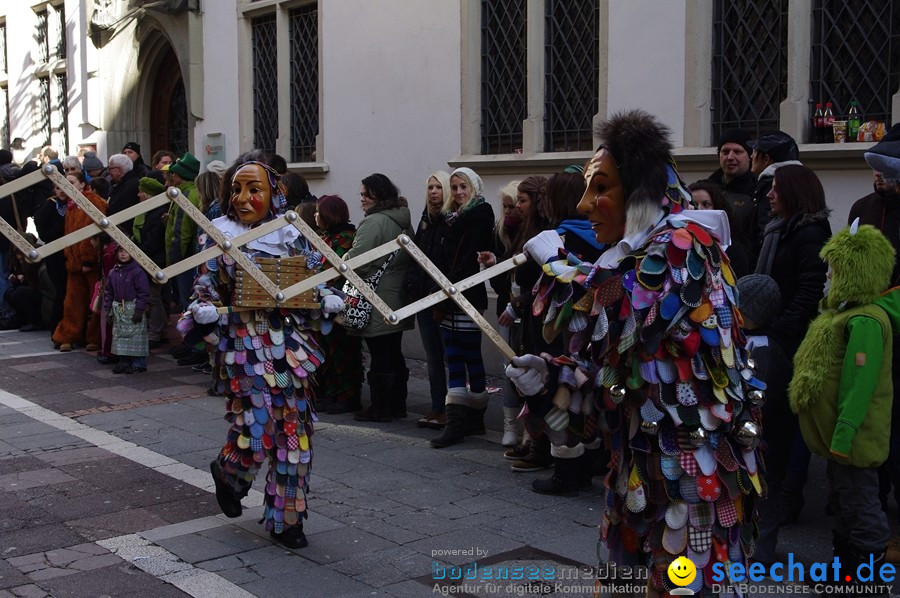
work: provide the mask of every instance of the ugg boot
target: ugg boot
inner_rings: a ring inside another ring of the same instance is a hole
[[[469,410],[467,421],[465,428],[465,435],[482,435],[486,434],[486,430],[484,426],[484,416],[486,412],[490,396],[486,389],[479,393],[474,393],[468,390],[465,396],[465,403]]]
[[[433,448],[444,448],[462,442],[464,438],[469,416],[470,408],[463,405],[448,403],[446,406],[446,414],[447,422],[441,434],[430,441]]]
[[[504,423],[504,433],[500,444],[505,447],[515,447],[521,443],[524,429],[524,422],[517,419],[519,409],[512,407],[503,407]]]
[[[579,466],[582,462],[581,457],[571,458],[554,457],[554,474],[548,479],[532,481],[532,488],[534,492],[551,495],[566,496],[577,496],[579,492],[581,484],[579,478]]]
[[[395,382],[391,392],[390,401],[391,406],[390,411],[392,417],[399,419],[407,417],[407,406],[409,370],[405,367],[403,370],[395,373]]]
[[[368,381],[370,389],[370,398],[371,402],[370,407],[357,412],[354,416],[355,421],[368,422],[388,422],[392,421],[390,405],[390,395],[394,382],[395,377],[393,373],[378,373],[368,372]]]

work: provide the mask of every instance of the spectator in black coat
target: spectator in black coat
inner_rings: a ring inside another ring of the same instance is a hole
[[[138,171],[134,170],[134,165],[130,157],[124,154],[114,154],[109,160],[108,170],[112,181],[112,186],[108,200],[109,204],[107,216],[111,216],[139,203],[138,195],[140,175]],[[132,234],[133,219],[118,224],[119,229],[129,236]]]

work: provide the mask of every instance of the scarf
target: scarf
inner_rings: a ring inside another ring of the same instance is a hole
[[[786,223],[785,219],[780,217],[769,222],[765,227],[763,244],[760,252],[755,271],[756,274],[770,274],[778,247],[779,241]]]
[[[458,219],[461,215],[486,202],[482,196],[475,196],[462,208],[456,211],[450,212],[445,215],[445,219],[448,226],[452,226]]]

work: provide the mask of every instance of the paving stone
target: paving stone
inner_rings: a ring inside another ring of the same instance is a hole
[[[47,468],[47,463],[39,458],[41,454],[33,455],[26,455],[22,454],[13,458],[4,459],[0,460],[0,469],[5,475],[22,472],[28,472],[38,470],[42,470]]]
[[[29,582],[29,578],[17,568],[15,567],[5,560],[0,560],[0,590],[27,584]]]
[[[78,573],[60,578],[45,581],[41,584],[56,598],[82,598],[86,596],[153,596],[157,598],[185,598],[187,594],[147,573],[121,565],[112,566]]]
[[[169,524],[190,520],[201,517],[219,514],[220,510],[213,495],[208,493],[202,493],[192,497],[168,502],[162,505],[153,505],[145,506],[146,510],[158,516]]]
[[[436,595],[433,590],[433,586],[427,586],[416,581],[411,580],[383,587],[381,590],[386,592],[391,596],[398,598],[432,598]]]
[[[1,425],[0,428],[0,435],[8,442],[15,444],[14,439],[46,434],[51,432],[55,432],[54,428],[42,422],[31,420],[27,421]]]
[[[47,468],[43,469],[20,472],[4,475],[0,475],[0,490],[11,491],[24,490],[29,488],[50,486],[56,484],[69,484],[77,481],[75,478],[56,468]]]
[[[215,540],[199,534],[191,534],[187,535],[160,540],[156,543],[184,561],[191,564],[209,560],[232,554],[240,553],[243,549],[235,545]]]
[[[41,587],[35,584],[29,584],[9,589],[12,596],[19,598],[46,598],[52,595]]]
[[[385,539],[395,544],[401,545],[418,540],[423,538],[423,534],[417,531],[413,531],[381,520],[375,520],[373,521],[367,521],[358,525],[359,528]]]
[[[43,526],[34,526],[23,529],[0,533],[0,543],[3,547],[3,555],[8,558],[20,555],[26,555],[54,549],[63,546],[69,546],[82,543],[85,539],[75,531],[61,525],[45,525]]]
[[[387,549],[394,546],[391,542],[362,530],[348,527],[344,527],[325,534],[316,535],[314,550],[303,550],[303,557],[320,564],[335,562],[363,554]]]
[[[120,535],[133,533],[166,525],[166,521],[145,509],[137,508],[117,511],[112,513],[68,521],[67,525],[78,531],[86,538],[92,541],[104,539]]]
[[[56,467],[68,466],[77,463],[91,462],[116,457],[113,453],[100,448],[91,446],[91,447],[67,449],[54,451],[43,452],[35,455],[36,459]]]
[[[469,514],[474,514],[486,512],[490,512],[496,510],[501,511],[507,508],[512,508],[516,506],[515,504],[492,496],[477,495],[475,496],[468,496],[455,501],[451,504],[464,510]]]
[[[478,550],[483,551],[482,559],[523,546],[522,542],[501,536],[492,530],[475,528],[460,528],[438,536],[404,545],[432,558],[439,558],[454,565],[461,565],[478,559]],[[472,554],[453,554],[449,551],[469,552]]]
[[[369,592],[373,591],[371,586],[324,567],[317,567],[304,558],[292,553],[286,553],[284,556],[259,563],[252,569],[263,578],[258,581],[242,584],[242,588],[257,596],[286,596],[315,595],[321,591],[330,596],[343,596],[355,592]]]

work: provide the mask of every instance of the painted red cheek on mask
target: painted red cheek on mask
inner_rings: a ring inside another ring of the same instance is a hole
[[[258,213],[262,211],[264,205],[262,200],[259,196],[255,195],[251,195],[249,203],[253,210]]]

